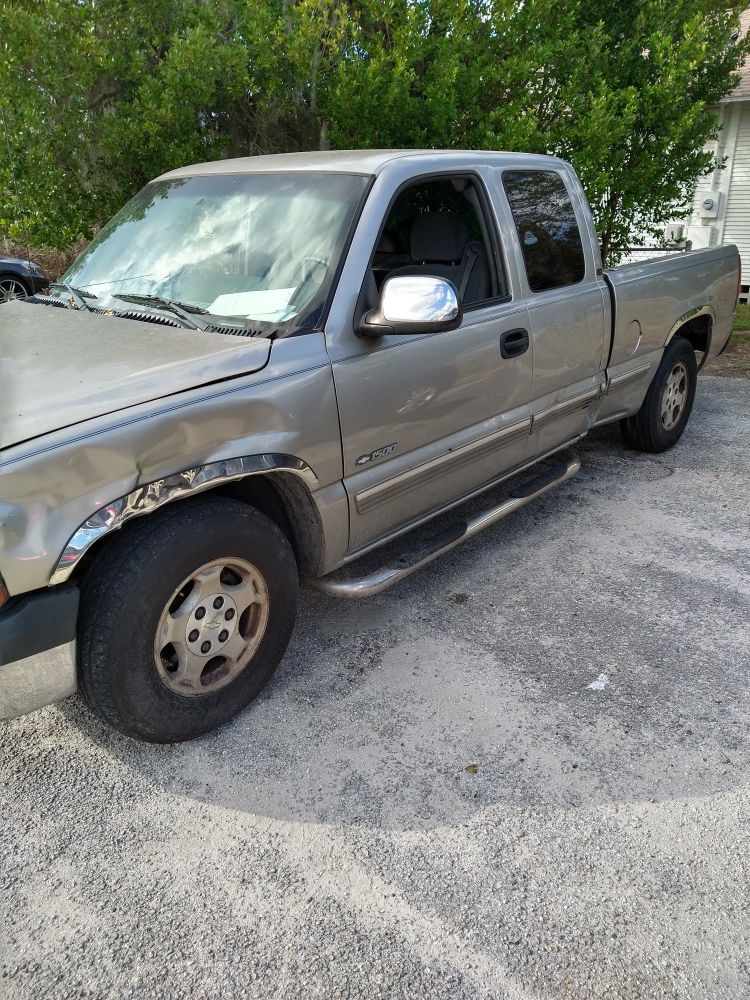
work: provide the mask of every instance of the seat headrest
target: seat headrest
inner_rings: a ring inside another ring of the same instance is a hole
[[[387,253],[391,254],[396,253],[397,249],[396,243],[392,236],[385,230],[381,235],[379,242],[376,248],[376,252],[381,253]]]
[[[413,223],[410,238],[410,251],[413,260],[439,262],[445,263],[460,261],[470,237],[467,225],[463,216],[451,213],[426,213],[417,217]]]

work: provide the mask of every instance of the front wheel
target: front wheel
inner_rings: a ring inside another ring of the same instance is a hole
[[[149,742],[177,742],[192,738],[223,724],[247,706],[271,678],[286,649],[294,624],[298,585],[297,567],[287,538],[269,518],[249,506],[226,498],[189,501],[124,529],[94,563],[82,584],[78,650],[80,686],[85,700],[96,713],[122,733]]]
[[[644,452],[659,453],[671,448],[680,438],[687,424],[693,405],[697,382],[697,365],[693,348],[684,337],[676,337],[668,346],[638,413],[621,421],[621,427],[625,441],[632,447]]]
[[[30,293],[30,289],[22,279],[12,275],[4,274],[0,276],[0,304],[18,298],[26,298]]]

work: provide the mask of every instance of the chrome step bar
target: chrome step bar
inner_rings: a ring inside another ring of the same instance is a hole
[[[332,575],[305,579],[307,585],[328,595],[352,599],[372,596],[392,586],[439,557],[573,476],[581,469],[581,462],[576,452],[568,451],[561,456],[562,460],[546,471],[526,483],[514,488],[507,499],[501,503],[469,519],[457,522],[429,538],[424,544],[398,560],[398,565],[383,567],[365,576],[345,579],[335,579]]]

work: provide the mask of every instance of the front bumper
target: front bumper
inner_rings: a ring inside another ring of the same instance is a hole
[[[77,586],[51,588],[14,598],[0,612],[0,720],[22,715],[73,694],[76,690],[75,642],[79,597]]]

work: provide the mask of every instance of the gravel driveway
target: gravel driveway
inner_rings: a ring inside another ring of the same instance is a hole
[[[188,745],[155,749],[127,741],[102,728],[75,699],[8,724],[0,733],[0,997],[11,998],[387,998],[747,998],[750,994],[749,578],[750,382],[705,378],[683,442],[664,456],[645,456],[624,450],[616,430],[602,430],[583,443],[580,476],[392,590],[364,603],[346,603],[305,591],[296,636],[273,685],[251,710],[218,733]]]

